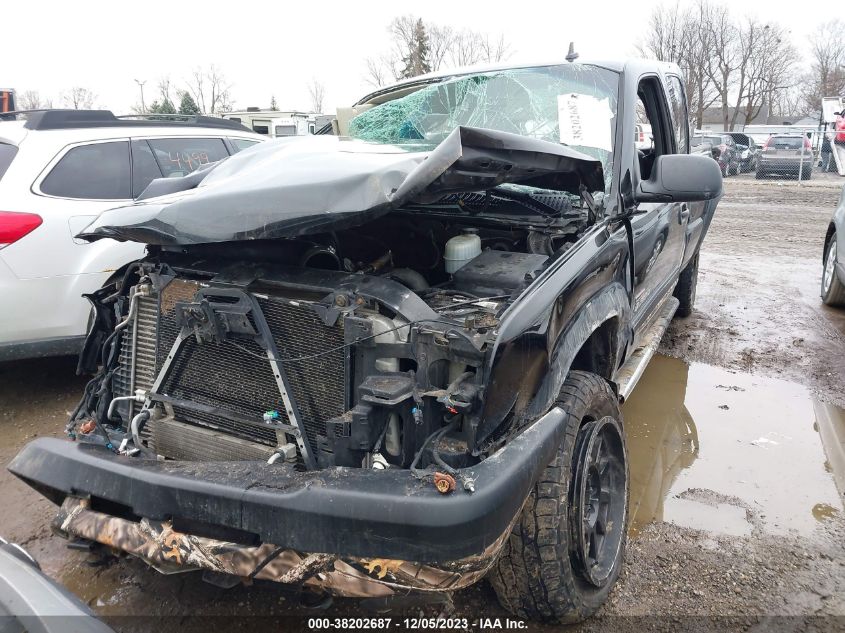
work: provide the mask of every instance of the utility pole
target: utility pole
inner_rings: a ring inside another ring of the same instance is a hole
[[[141,105],[142,113],[146,113],[146,108],[145,108],[143,88],[147,80],[141,81],[137,79],[133,80],[139,85],[140,91],[141,101]]]

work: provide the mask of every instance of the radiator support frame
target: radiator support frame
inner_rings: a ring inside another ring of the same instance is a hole
[[[218,310],[223,311],[232,306],[228,304],[216,304],[211,297],[228,297],[236,299],[239,304],[247,304],[257,330],[256,341],[266,351],[267,359],[288,417],[292,424],[274,422],[272,426],[293,436],[298,446],[306,469],[313,470],[317,467],[316,459],[307,437],[302,417],[286,374],[280,361],[280,355],[271,331],[258,302],[254,296],[243,290],[232,288],[202,288],[197,293],[195,298],[197,302],[207,308],[206,314],[218,316]],[[226,340],[229,332],[220,321],[216,322],[213,328],[205,328],[202,334],[188,321],[182,321],[179,333],[158,373],[155,381],[147,396],[147,408],[157,401],[162,402],[168,401],[188,409],[196,408],[198,403],[176,401],[160,392],[185,341],[193,337],[201,345],[210,331]]]

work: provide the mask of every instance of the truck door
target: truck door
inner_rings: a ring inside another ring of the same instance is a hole
[[[635,331],[643,331],[642,325],[650,320],[663,297],[670,292],[677,278],[684,255],[689,210],[687,203],[638,203],[631,221],[633,233],[634,260],[634,301],[635,321],[639,322]],[[641,78],[638,88],[637,123],[651,125],[653,142],[650,148],[638,149],[635,156],[634,173],[642,180],[648,179],[656,158],[664,154],[677,153],[679,149],[662,83],[656,75]],[[684,138],[683,153],[687,152],[688,130]]]

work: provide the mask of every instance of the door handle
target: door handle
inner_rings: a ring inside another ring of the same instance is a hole
[[[679,224],[683,224],[688,221],[690,216],[690,212],[689,207],[685,204],[683,204],[679,215]]]

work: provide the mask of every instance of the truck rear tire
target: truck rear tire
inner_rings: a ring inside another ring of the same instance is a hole
[[[628,474],[627,455],[618,398],[606,380],[592,373],[572,370],[561,390],[556,405],[566,412],[564,439],[556,455],[532,489],[497,563],[487,575],[502,606],[519,617],[540,621],[577,622],[589,617],[605,602],[621,570],[625,548],[628,513]]]
[[[679,279],[673,294],[679,301],[679,305],[676,312],[676,316],[683,317],[687,317],[692,313],[695,301],[697,284],[699,257],[697,252],[680,274]]]

